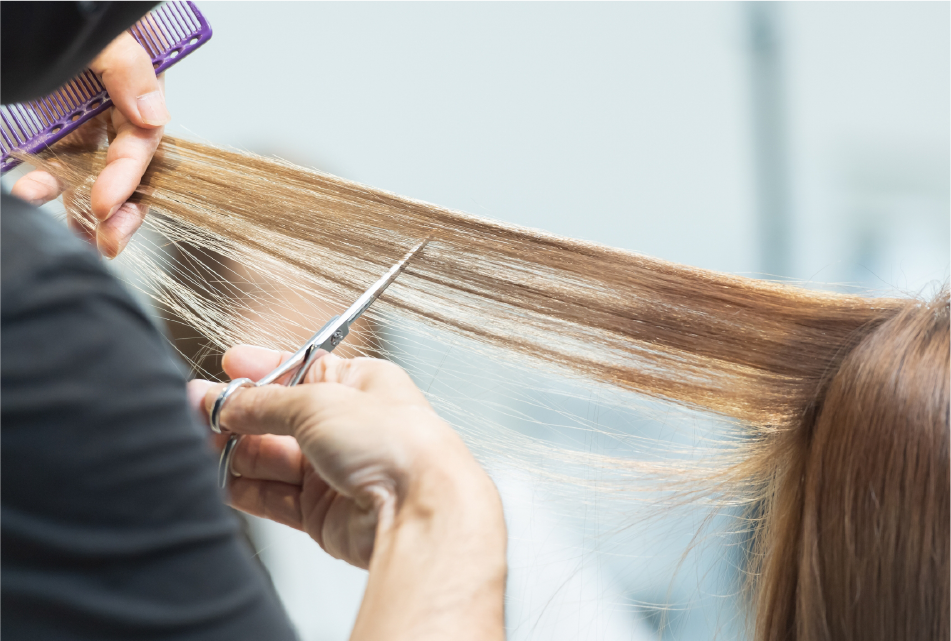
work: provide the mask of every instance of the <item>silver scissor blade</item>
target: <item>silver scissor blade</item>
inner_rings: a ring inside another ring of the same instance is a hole
[[[341,316],[341,320],[349,326],[367,310],[370,306],[404,270],[411,259],[423,249],[432,238],[428,237],[412,249],[353,303]]]
[[[285,375],[295,370],[299,373],[306,370],[305,362],[314,350],[319,348],[320,344],[327,339],[321,340],[322,336],[330,337],[339,327],[337,323],[341,316],[335,316],[329,321],[295,353],[283,363],[255,384],[261,386],[273,383]]]
[[[409,261],[424,248],[431,238],[427,238],[412,249],[384,275],[367,290],[341,315],[332,319],[312,337],[284,364],[259,381],[258,386],[272,383],[293,370],[297,372],[287,384],[295,385],[301,380],[321,349],[329,353],[348,336],[350,327],[399,275],[406,267]]]
[[[408,262],[429,243],[430,237],[420,243],[409,252],[382,277],[357,299],[344,314],[332,319],[285,362],[256,383],[246,379],[237,379],[222,391],[217,399],[210,418],[212,427],[216,432],[221,433],[220,420],[220,412],[228,398],[242,386],[252,385],[261,386],[270,384],[293,371],[293,376],[285,383],[289,386],[298,385],[321,350],[330,352],[347,336],[351,324],[360,317],[405,268]],[[241,437],[233,434],[225,446],[219,459],[218,476],[219,485],[224,489],[230,472],[231,460]]]

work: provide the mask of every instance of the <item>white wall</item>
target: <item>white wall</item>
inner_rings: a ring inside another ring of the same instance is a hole
[[[219,144],[267,151],[402,194],[483,215],[723,270],[752,270],[751,208],[742,16],[729,4],[403,4],[215,3],[202,6],[216,31],[210,44],[168,76],[168,96],[174,124],[170,131],[186,131]]]
[[[949,3],[794,3],[783,6],[787,37],[792,189],[795,230],[792,253],[795,258],[793,277],[820,282],[850,282],[883,291],[917,291],[931,280],[945,281],[948,277],[949,228],[949,132],[951,57],[949,49]]]

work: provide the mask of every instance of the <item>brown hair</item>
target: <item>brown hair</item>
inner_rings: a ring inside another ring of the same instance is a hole
[[[147,224],[171,242],[219,255],[242,267],[215,285],[194,278],[180,263],[156,269],[162,258],[141,244],[127,250],[147,281],[145,288],[167,311],[190,322],[219,347],[246,341],[288,348],[287,291],[305,298],[318,287],[338,306],[348,302],[413,245],[429,235],[434,239],[370,313],[384,323],[396,315],[467,338],[499,358],[518,359],[742,422],[745,439],[690,479],[705,481],[710,492],[762,508],[752,562],[758,640],[948,638],[949,596],[949,397],[948,292],[931,303],[827,293],[702,270],[454,212],[278,161],[167,137],[136,195],[152,207]],[[62,143],[40,160],[72,188],[71,213],[92,226],[87,193],[106,152]],[[640,466],[632,461],[610,460],[605,465],[670,474],[684,472],[682,466]],[[247,275],[260,272],[285,285],[278,296]]]
[[[776,475],[759,544],[763,559],[759,578],[757,638],[766,640],[797,639],[804,640],[949,639],[949,573],[949,412],[949,323],[947,292],[930,304],[913,303],[861,339],[831,375],[801,424],[778,438],[772,449]]]

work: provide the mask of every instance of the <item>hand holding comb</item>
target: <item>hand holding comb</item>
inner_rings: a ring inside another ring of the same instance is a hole
[[[87,69],[45,98],[0,107],[0,172],[4,173],[21,162],[10,154],[15,150],[27,153],[35,153],[61,139],[89,120],[112,106],[112,102],[100,78],[92,70]],[[188,55],[211,38],[212,30],[202,14],[192,2],[168,2],[156,8],[133,25],[128,31],[150,56],[157,75]]]

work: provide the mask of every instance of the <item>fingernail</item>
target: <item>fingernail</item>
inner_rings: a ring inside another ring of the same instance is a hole
[[[125,244],[122,239],[115,235],[115,230],[105,230],[100,226],[96,231],[96,245],[99,252],[104,258],[113,259],[118,255]]]
[[[214,384],[205,389],[205,393],[203,405],[203,409],[210,415],[210,413],[213,408],[215,401],[222,390],[224,390],[226,386],[225,384]]]
[[[131,240],[132,235],[120,237],[118,240],[115,248],[115,252],[112,258],[117,257],[125,248]]]
[[[101,218],[99,222],[104,222],[109,219],[118,211],[121,206],[121,203],[111,208],[105,217]]]
[[[154,126],[162,126],[169,122],[171,118],[165,104],[164,97],[160,91],[155,91],[144,95],[137,98],[137,105],[141,119],[147,124]]]
[[[111,260],[115,258],[118,253],[115,246],[113,246],[111,242],[104,240],[101,235],[97,235],[96,242],[98,251],[103,257]]]
[[[203,403],[207,390],[215,384],[210,381],[199,379],[194,379],[188,383],[186,389],[188,401],[190,406],[204,411]]]

